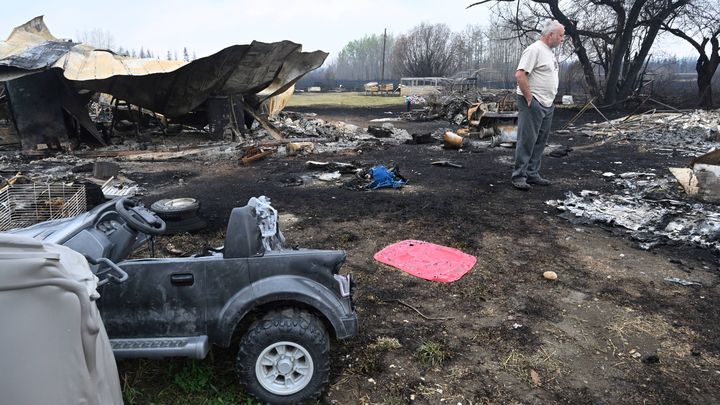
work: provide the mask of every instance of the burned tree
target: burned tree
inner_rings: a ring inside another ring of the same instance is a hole
[[[446,76],[456,69],[457,59],[454,51],[457,47],[456,37],[446,24],[437,24],[433,25],[422,23],[414,28],[407,34],[398,36],[393,51],[395,73],[404,76],[427,77]]]
[[[601,98],[605,104],[613,104],[630,96],[642,85],[641,76],[649,56],[650,50],[664,23],[678,15],[691,0],[580,0],[573,2],[562,2],[558,0],[517,0],[515,7],[498,7],[496,12],[504,19],[514,25],[519,37],[538,30],[538,25],[545,19],[555,19],[565,26],[566,34],[572,42],[573,51],[582,67],[584,77],[590,93]],[[484,0],[472,4],[468,7],[491,2],[501,3],[514,2],[516,0]],[[603,77],[596,76],[596,67],[600,68]]]
[[[720,63],[720,8],[714,0],[695,0],[688,7],[686,12],[664,25],[663,28],[667,31],[691,44],[699,52],[695,68],[697,73],[698,95],[698,106],[707,109],[713,109],[712,79]],[[710,46],[709,54],[707,51]]]

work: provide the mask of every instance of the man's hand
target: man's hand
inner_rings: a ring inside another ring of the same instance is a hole
[[[521,69],[516,71],[515,76],[518,86],[523,95],[527,102],[528,107],[530,107],[532,100],[532,94],[529,85],[528,77],[528,73]]]

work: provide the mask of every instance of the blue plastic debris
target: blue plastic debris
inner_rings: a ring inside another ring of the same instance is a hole
[[[369,189],[375,189],[387,187],[398,188],[402,187],[407,183],[407,179],[404,178],[397,173],[397,169],[389,170],[383,166],[376,166],[369,169],[373,180],[367,187]]]

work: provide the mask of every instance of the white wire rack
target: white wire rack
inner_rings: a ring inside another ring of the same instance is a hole
[[[68,185],[60,183],[33,183],[31,184],[14,184],[0,191],[0,231],[25,227],[47,220],[71,217],[86,211],[86,198],[85,187],[81,185]]]

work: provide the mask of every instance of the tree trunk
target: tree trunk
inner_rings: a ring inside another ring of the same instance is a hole
[[[590,94],[594,96],[599,96],[599,86],[596,80],[593,65],[590,61],[582,40],[577,30],[577,24],[569,19],[560,9],[559,2],[556,0],[554,1],[549,1],[548,4],[554,17],[565,27],[567,35],[572,39],[573,44],[576,48],[575,52],[583,69],[583,72]]]
[[[698,107],[709,110],[714,108],[712,93],[712,79],[718,66],[718,55],[712,55],[710,61],[703,55],[698,58],[696,66],[698,90]]]
[[[712,76],[708,76],[706,72],[701,69],[697,69],[698,76],[697,81],[699,93],[699,98],[698,107],[704,109],[709,110],[713,109],[712,90]]]
[[[625,76],[623,84],[618,92],[618,99],[623,100],[631,96],[635,90],[634,85],[637,84],[637,80],[641,73],[645,63],[648,59],[649,52],[656,39],[660,29],[660,25],[655,25],[650,27],[646,35],[638,53],[634,57]]]
[[[613,105],[619,98],[620,86],[626,84],[628,78],[623,74],[628,67],[626,66],[629,62],[627,55],[631,47],[635,28],[642,9],[647,0],[638,0],[633,3],[626,17],[621,10],[617,10],[618,21],[617,28],[619,32],[614,39],[611,52],[608,56],[607,61],[606,79],[604,88],[603,101],[604,104]]]
[[[720,44],[718,38],[715,37],[711,39],[712,46],[711,53],[709,58],[702,54],[698,58],[696,65],[697,79],[699,100],[698,105],[701,108],[709,110],[713,109],[714,106],[712,94],[712,79],[720,63]]]

